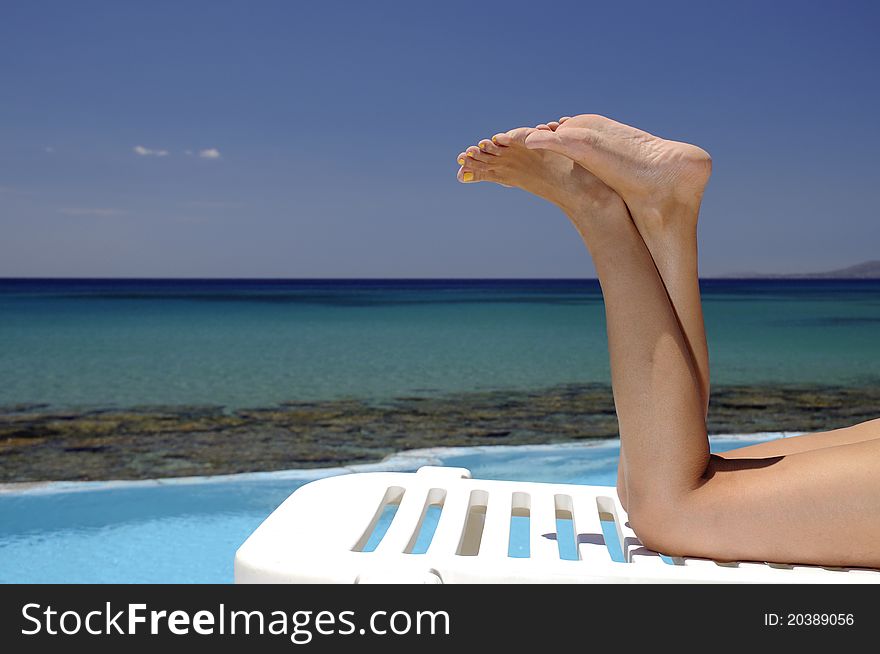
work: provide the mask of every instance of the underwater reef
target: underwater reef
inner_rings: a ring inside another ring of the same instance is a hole
[[[599,384],[559,386],[542,390],[470,392],[429,397],[404,397],[382,402],[353,399],[283,403],[278,406],[229,410],[221,406],[163,406],[62,409],[40,404],[0,405],[0,483],[64,480],[140,479],[335,466],[376,461],[401,450],[443,446],[546,444],[616,436],[618,427],[610,387]],[[841,427],[878,417],[880,386],[828,387],[797,385],[754,385],[750,386],[719,386],[712,391],[708,424],[709,434],[818,431]]]

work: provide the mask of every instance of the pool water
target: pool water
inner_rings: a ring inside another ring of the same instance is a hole
[[[0,493],[0,583],[231,583],[234,552],[253,531],[294,490],[308,481],[346,470],[332,469],[230,476],[217,478],[120,483],[61,483],[24,492]],[[357,468],[362,471],[373,470],[413,471],[423,464],[468,467],[475,478],[615,485],[619,442],[612,440],[574,445],[505,447],[451,448],[401,454],[382,463]],[[780,436],[776,435],[713,438],[713,451],[721,451]],[[527,556],[527,532],[514,518],[510,556]],[[573,539],[570,523],[559,521],[560,554],[565,558],[577,557],[563,545]],[[429,519],[415,549],[430,543],[432,525]],[[610,551],[618,546],[612,528],[605,533]]]

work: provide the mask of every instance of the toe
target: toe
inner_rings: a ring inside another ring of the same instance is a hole
[[[510,143],[510,139],[507,133],[499,133],[494,135],[491,139],[493,143],[501,148],[507,147]]]
[[[567,116],[563,116],[565,117],[562,117],[557,121],[559,125],[565,122],[571,118],[572,117]]]
[[[470,160],[474,160],[482,162],[488,162],[496,156],[482,151],[479,147],[475,146],[471,146],[465,151],[466,157]]]
[[[463,182],[479,182],[484,180],[491,170],[491,166],[485,162],[472,157],[465,156],[464,163],[458,171],[458,181]],[[492,155],[482,155],[485,157]]]
[[[528,135],[533,133],[552,134],[549,128],[545,130],[541,130],[534,128],[523,127],[511,130],[506,133],[506,140],[505,144],[509,146],[514,145],[523,145]]]
[[[463,166],[458,172],[457,177],[458,181],[464,183],[478,182],[483,180],[483,176],[485,175],[485,171],[475,169],[469,166]]]
[[[552,136],[553,132],[545,125],[546,129],[526,127],[516,128],[504,133],[497,134],[491,138],[496,145],[507,147],[518,145],[522,146],[529,134],[534,133],[548,134]]]
[[[459,166],[463,166],[466,162],[466,156],[467,156],[465,152],[460,152],[456,159],[456,160]]]
[[[552,121],[546,124],[551,131],[555,131],[559,126],[561,122],[556,121]]]
[[[595,131],[587,128],[569,127],[555,131],[544,131],[534,130],[526,136],[523,142],[528,149],[545,149],[562,154],[576,161],[580,161],[583,157],[587,156],[595,145],[597,136]]]
[[[460,183],[486,182],[492,182],[510,188],[510,185],[504,183],[496,170],[483,164],[481,168],[472,168],[468,166],[464,166],[459,172],[457,178]]]
[[[543,123],[535,126],[535,129],[547,131],[551,131],[551,127],[547,124]]]
[[[480,180],[475,179],[475,173],[472,171],[466,170],[463,168],[458,171],[457,177],[458,181],[462,183],[468,183]]]
[[[527,147],[531,149],[548,149],[557,151],[561,148],[559,133],[551,131],[532,130],[532,132],[522,137],[522,143]]]
[[[494,143],[489,139],[482,139],[478,144],[479,149],[483,152],[488,154],[497,156],[502,153],[503,147],[499,146]]]

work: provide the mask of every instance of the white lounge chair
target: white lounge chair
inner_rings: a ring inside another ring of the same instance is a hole
[[[462,583],[719,582],[800,583],[880,582],[880,571],[747,562],[721,563],[699,558],[666,559],[644,547],[627,524],[627,517],[612,487],[477,480],[464,468],[423,467],[416,473],[361,473],[320,479],[298,489],[268,517],[238,550],[235,560],[235,583]],[[511,516],[529,517],[528,558],[509,555]],[[569,557],[562,558],[558,520],[571,520],[566,533],[571,542]],[[618,562],[614,560],[603,533],[603,520],[619,542]],[[384,534],[381,527],[396,508]],[[432,538],[429,523],[436,525]],[[439,509],[439,522],[432,519]]]

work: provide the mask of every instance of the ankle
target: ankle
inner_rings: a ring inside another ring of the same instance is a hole
[[[671,232],[676,233],[689,233],[695,229],[699,214],[703,194],[681,198],[673,194],[667,194],[660,196],[648,196],[626,201],[630,210],[639,227],[640,231],[660,237]]]
[[[620,257],[636,256],[643,250],[648,251],[636,227],[628,213],[621,212],[597,214],[582,214],[569,217],[581,236],[591,255],[596,266],[606,266],[615,262],[620,263]]]
[[[632,220],[626,205],[616,193],[607,188],[607,193],[596,193],[575,198],[569,205],[559,205],[569,219],[582,234],[586,232],[598,235],[604,233],[615,236],[628,230]]]

